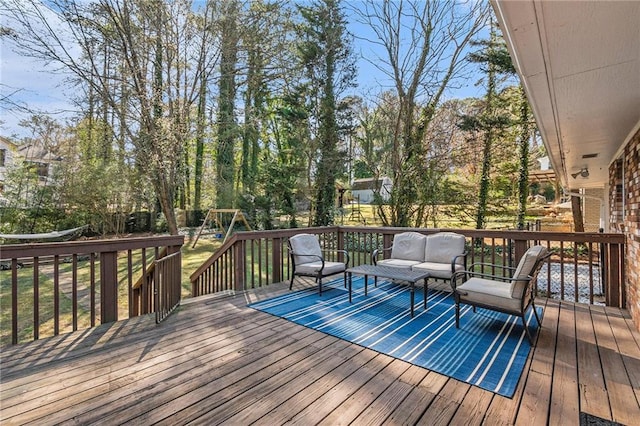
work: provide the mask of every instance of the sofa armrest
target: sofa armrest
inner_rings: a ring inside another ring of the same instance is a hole
[[[388,251],[392,250],[392,247],[387,247],[389,248],[376,249],[373,251],[372,256],[372,263],[373,265],[377,265],[377,260],[378,256],[384,252],[384,251]]]
[[[457,260],[462,257],[463,259],[463,269],[466,270],[467,268],[466,261],[466,257],[468,253],[466,251],[461,254],[457,255],[452,258],[451,264],[451,268],[452,274],[456,272],[455,267],[457,263]]]

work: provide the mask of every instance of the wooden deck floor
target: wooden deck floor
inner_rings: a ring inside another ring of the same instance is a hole
[[[640,422],[640,333],[634,330],[627,311],[540,299],[545,309],[543,328],[512,400],[453,379],[246,307],[247,303],[289,290],[279,284],[266,289],[225,297],[191,299],[160,326],[149,315],[1,350],[0,424],[7,424],[151,424],[284,424],[468,424],[579,424],[580,411],[631,426]]]

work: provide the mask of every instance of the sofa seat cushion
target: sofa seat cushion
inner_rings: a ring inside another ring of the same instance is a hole
[[[377,265],[382,266],[398,268],[403,269],[411,269],[411,267],[420,263],[421,262],[413,260],[397,259],[385,259],[377,262]]]
[[[452,275],[451,267],[451,263],[423,262],[416,265],[411,266],[413,270],[426,271],[430,273],[430,277],[433,278],[450,279]],[[463,265],[455,264],[455,271],[460,271],[464,269]]]
[[[476,277],[475,276],[456,288],[460,296],[460,300],[471,305],[477,303],[495,307],[499,309],[519,312],[521,307],[521,299],[511,298],[512,285],[508,282],[501,282]]]
[[[322,266],[322,262],[318,261],[317,262],[313,262],[301,264],[296,266],[296,273],[307,274],[312,275],[316,275]],[[332,262],[324,261],[324,268],[322,272],[324,276],[330,275],[338,273],[345,271],[345,264],[338,262]]]

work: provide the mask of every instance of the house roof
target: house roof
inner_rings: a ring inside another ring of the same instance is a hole
[[[513,60],[524,86],[553,166],[563,186],[567,188],[603,187],[608,180],[608,169],[623,147],[640,128],[640,11],[640,1],[591,1],[491,0]],[[571,175],[584,168],[589,169],[588,177]]]

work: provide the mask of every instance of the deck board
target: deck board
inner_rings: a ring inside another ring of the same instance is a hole
[[[240,294],[189,300],[159,326],[149,315],[11,347],[1,348],[0,424],[100,423],[105,424],[281,424],[468,424],[577,424],[580,411],[628,425],[640,418],[640,335],[624,310],[542,299],[537,303],[544,308],[543,325],[513,398],[506,398],[422,368],[246,307],[249,303],[289,291],[285,283]]]

